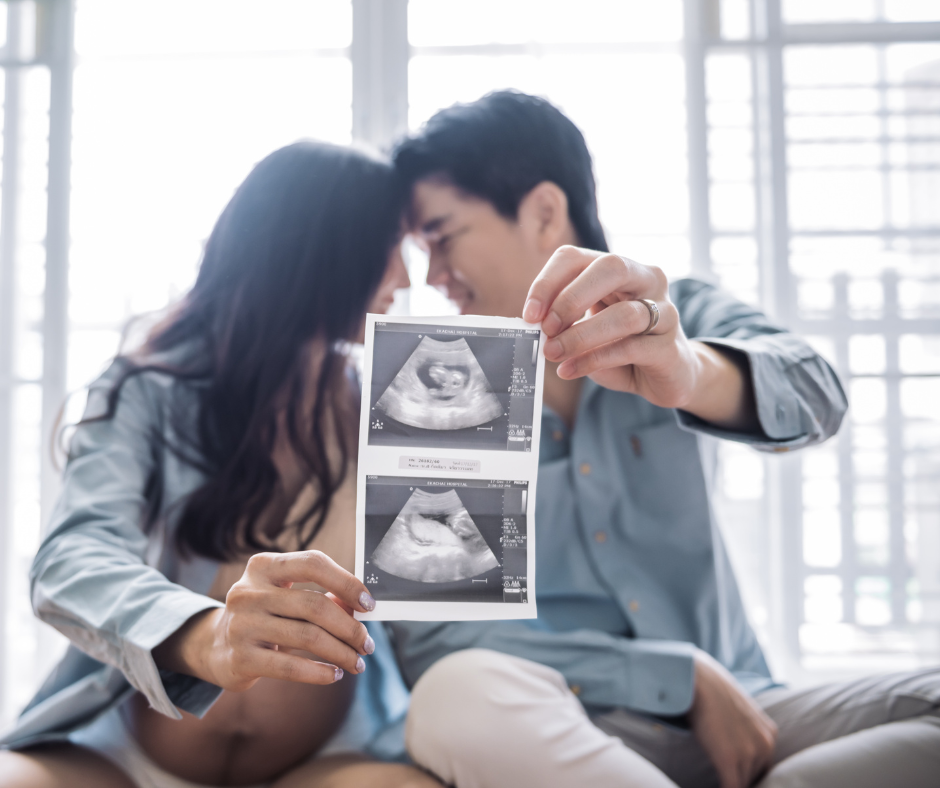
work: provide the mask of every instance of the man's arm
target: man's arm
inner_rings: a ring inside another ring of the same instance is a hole
[[[670,295],[678,310],[684,332],[695,343],[707,346],[735,363],[746,378],[753,398],[757,423],[749,430],[737,430],[687,409],[678,413],[681,426],[727,438],[746,441],[763,450],[778,451],[782,448],[796,448],[824,441],[837,432],[847,408],[847,401],[836,372],[803,339],[775,325],[759,310],[700,280],[682,279],[671,284]]]
[[[560,363],[557,374],[566,379],[588,376],[606,388],[638,394],[657,406],[678,409],[684,427],[754,443],[757,448],[795,447],[824,440],[837,430],[847,403],[834,371],[802,340],[771,325],[761,313],[702,282],[684,280],[671,290],[662,270],[616,256],[568,246],[557,250],[532,285],[523,312],[526,321],[539,322],[550,339],[545,346],[546,359]],[[650,312],[643,300],[655,301],[661,318],[652,329]]]

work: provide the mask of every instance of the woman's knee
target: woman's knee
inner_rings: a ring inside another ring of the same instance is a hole
[[[42,762],[33,755],[10,751],[0,751],[0,788],[51,788],[56,785],[54,778],[44,767]]]
[[[135,788],[133,783],[119,770],[101,757],[81,748],[66,744],[33,749],[22,752],[0,751],[0,788]]]

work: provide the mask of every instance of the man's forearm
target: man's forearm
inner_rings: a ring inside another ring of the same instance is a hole
[[[759,425],[752,383],[747,375],[746,362],[742,363],[704,343],[693,340],[689,343],[694,350],[699,369],[695,387],[688,403],[682,409],[718,427],[745,432],[757,431]]]

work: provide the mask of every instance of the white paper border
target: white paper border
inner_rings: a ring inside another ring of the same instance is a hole
[[[536,528],[535,515],[545,364],[544,351],[545,335],[538,324],[530,324],[519,318],[470,316],[422,317],[367,314],[366,318],[357,480],[355,575],[364,580],[365,546],[365,492],[367,476],[412,477],[416,479],[447,478],[486,479],[527,482],[526,522],[527,544],[527,603],[442,602],[378,600],[374,612],[354,614],[359,620],[399,620],[436,621],[533,619],[537,617],[536,600]],[[370,446],[368,442],[371,399],[372,363],[376,322],[494,329],[540,330],[536,372],[531,448],[529,452],[498,450],[464,450],[451,448]],[[414,471],[398,467],[400,456],[417,456],[480,461],[480,470],[468,473],[428,470]]]

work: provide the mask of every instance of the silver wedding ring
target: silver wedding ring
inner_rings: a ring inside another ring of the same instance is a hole
[[[650,333],[657,327],[660,317],[660,311],[656,302],[648,299],[636,299],[645,306],[649,313],[649,323],[646,329],[642,333],[641,335],[645,335]]]

